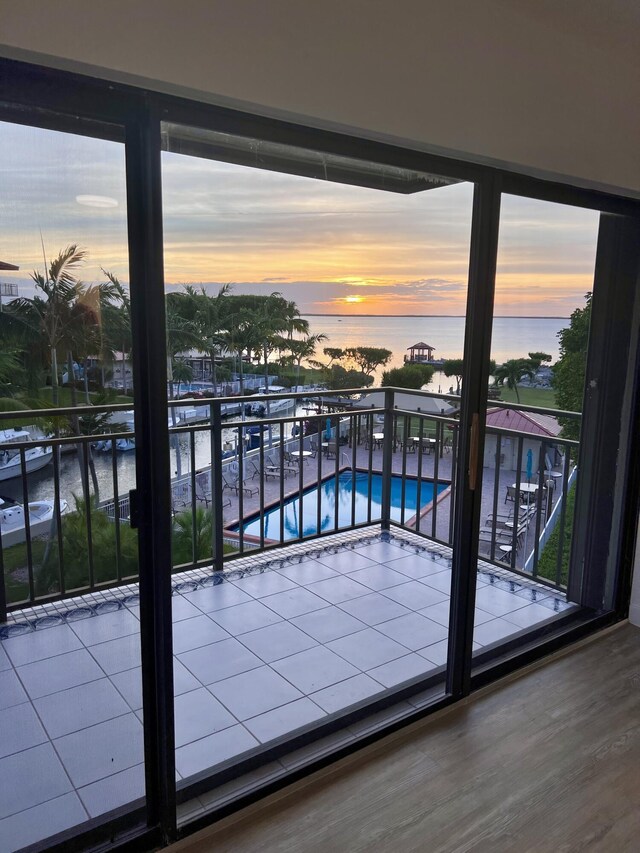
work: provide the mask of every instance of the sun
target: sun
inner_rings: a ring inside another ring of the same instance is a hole
[[[360,303],[364,301],[364,297],[356,295],[351,295],[344,297],[344,302],[351,304],[355,304]]]

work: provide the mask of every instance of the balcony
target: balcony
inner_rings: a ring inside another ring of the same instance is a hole
[[[442,688],[447,659],[455,489],[459,441],[457,418],[387,407],[314,413],[322,394],[301,414],[255,421],[222,421],[218,411],[225,401],[210,401],[209,422],[171,427],[176,475],[172,483],[175,541],[191,528],[190,559],[174,566],[172,599],[177,783],[184,816],[207,808],[211,799],[191,796],[189,785],[203,773],[219,772],[271,750],[269,763],[260,772],[276,776],[302,758],[283,750],[301,734],[379,699],[419,681],[427,692],[403,694],[385,713],[398,715],[427,701]],[[53,527],[40,539],[27,536],[20,564],[15,545],[3,550],[7,605],[6,623],[0,630],[0,725],[1,847],[10,850],[137,800],[144,794],[138,591],[129,547],[128,498],[122,491],[126,456],[115,450],[117,442],[134,436],[121,433],[42,440],[41,446],[80,445],[75,456],[55,454],[47,474],[26,475],[24,446],[16,445],[23,469],[19,480],[26,505],[45,482],[58,499],[75,471],[85,509],[74,516],[55,514]],[[477,570],[474,653],[479,663],[501,645],[544,627],[576,607],[567,600],[563,541],[570,519],[565,506],[575,472],[570,461],[574,443],[559,439],[552,443],[506,430],[495,430],[497,467],[484,468],[481,549]],[[84,529],[86,572],[70,590],[66,572],[77,556],[69,550],[69,527]],[[90,446],[102,441],[108,449],[99,459],[101,501],[91,510]],[[331,734],[330,744],[348,743],[368,722],[354,718],[349,726]],[[255,448],[239,452],[247,428],[265,425]],[[518,470],[505,470],[500,449],[510,440]],[[43,545],[56,568],[42,587]],[[528,477],[521,464],[537,441],[537,463]],[[549,561],[550,524],[560,545]],[[221,458],[230,436],[235,437],[235,456]],[[99,555],[106,542],[114,551],[107,562]],[[213,466],[201,460],[205,447],[213,453]],[[546,469],[553,448],[560,465]]]

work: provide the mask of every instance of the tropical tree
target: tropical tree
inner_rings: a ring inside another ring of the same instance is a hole
[[[464,368],[463,359],[446,359],[443,364],[442,371],[446,377],[450,378],[453,377],[456,379],[456,393],[460,394],[462,378],[463,378]]]
[[[304,338],[290,341],[289,345],[290,347],[294,362],[296,365],[296,373],[297,377],[296,384],[300,385],[300,377],[301,363],[303,359],[311,359],[315,352],[318,344],[327,339],[327,337],[323,332],[318,334],[308,335]]]
[[[126,371],[127,355],[131,353],[132,341],[131,308],[129,296],[117,277],[109,271],[101,269],[108,281],[103,284],[101,291],[102,347],[100,352],[103,365],[106,357],[112,362],[115,352],[119,352],[121,356],[121,367],[123,383],[123,393],[127,394],[127,375]]]
[[[431,381],[435,370],[433,366],[425,364],[409,364],[398,368],[394,368],[383,373],[382,378],[382,385],[396,387],[419,390]]]
[[[66,353],[74,339],[74,325],[78,316],[73,310],[78,298],[83,293],[83,287],[74,274],[86,257],[86,252],[74,244],[61,251],[44,272],[34,271],[32,278],[35,283],[37,293],[33,298],[23,297],[10,301],[8,311],[22,323],[30,329],[31,335],[38,334],[46,347],[50,364],[53,403],[57,406],[59,399],[58,357],[60,352]]]
[[[5,396],[9,396],[23,385],[24,381],[25,372],[19,356],[19,350],[7,347],[0,351],[0,395]]]
[[[518,383],[525,377],[533,379],[535,375],[535,371],[531,361],[528,359],[510,359],[503,364],[496,367],[494,374],[495,381],[497,385],[502,385],[506,384],[508,388],[515,391],[517,403],[520,402],[518,387]]]
[[[195,511],[195,523],[191,512],[184,512],[177,515],[173,521],[172,556],[174,566],[187,564],[192,562],[195,556],[196,561],[212,557],[212,515],[211,510],[198,506]]]
[[[216,360],[224,343],[222,333],[225,326],[225,319],[227,308],[227,302],[225,298],[231,290],[231,284],[226,284],[221,287],[216,296],[212,297],[207,294],[203,288],[200,295],[205,298],[200,301],[199,323],[202,331],[202,345],[211,360],[212,381],[215,395],[217,386],[217,365]]]
[[[550,363],[552,360],[552,356],[547,353],[539,351],[534,352],[529,352],[528,356],[535,370],[537,370],[543,362]]]
[[[345,350],[346,355],[361,371],[365,376],[371,376],[378,367],[385,366],[389,362],[393,354],[392,351],[385,348],[369,347],[364,347],[350,347]]]
[[[330,358],[329,365],[330,367],[334,361],[340,361],[345,358],[345,350],[340,348],[330,347],[325,347],[323,350],[324,355]]]
[[[555,390],[556,403],[561,410],[577,412],[582,411],[584,391],[592,299],[591,293],[586,293],[585,298],[585,307],[576,309],[571,315],[569,326],[557,333],[560,343],[560,357],[553,370],[553,386]],[[580,425],[576,420],[560,419],[564,436],[575,440],[579,439]]]

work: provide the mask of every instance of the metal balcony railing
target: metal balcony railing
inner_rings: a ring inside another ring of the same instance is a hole
[[[375,525],[404,528],[446,546],[452,546],[459,437],[457,397],[385,388],[383,405],[364,408],[357,389],[337,397],[333,392],[294,393],[252,397],[168,401],[171,446],[173,561],[175,571],[206,567],[217,570],[241,556]],[[12,610],[130,583],[138,577],[137,534],[129,527],[129,490],[135,487],[134,452],[134,431],[117,427],[117,420],[128,421],[126,405],[0,413],[0,428],[8,421],[44,425],[47,417],[59,434],[41,435],[31,442],[5,440],[1,447],[6,459],[12,458],[14,476],[2,482],[0,490],[22,507],[22,529],[10,500],[5,501],[0,552],[0,617]],[[479,537],[479,558],[562,588],[565,584],[577,442],[503,429],[487,428],[482,485],[482,515]],[[77,433],[82,416],[109,413],[117,432]],[[44,448],[51,460],[32,473],[28,459],[34,447]],[[283,414],[249,417],[243,411],[259,401]],[[77,430],[74,434],[59,435],[65,420]],[[224,415],[228,411],[240,412],[231,421]],[[49,516],[38,506],[49,501]]]

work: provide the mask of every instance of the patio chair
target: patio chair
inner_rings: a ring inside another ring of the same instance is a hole
[[[338,452],[338,445],[336,441],[329,441],[324,449],[324,451],[326,458],[336,457]]]
[[[505,504],[509,500],[515,502],[516,494],[517,496],[517,491],[515,487],[511,486],[507,486],[506,489],[505,500]]]
[[[212,501],[209,477],[204,473],[196,475],[195,482],[195,495],[196,501],[200,501],[205,503],[206,509]]]
[[[254,460],[248,460],[246,468],[245,476],[245,480],[248,479],[248,475],[251,474],[251,479],[255,479],[257,475],[260,479],[262,475],[262,471],[258,463]]]
[[[319,450],[318,440],[317,436],[311,436],[309,442],[309,448],[312,454],[312,458],[316,458]]]
[[[280,477],[281,473],[285,476],[298,474],[298,467],[297,463],[293,465],[291,464],[285,464],[281,467],[278,460],[271,456],[267,456],[265,459],[265,476],[275,476]],[[286,463],[286,451],[283,458]]]
[[[192,501],[191,486],[191,482],[187,481],[175,484],[172,488],[172,505],[174,510],[178,507],[186,507],[191,505]]]

